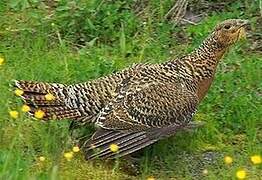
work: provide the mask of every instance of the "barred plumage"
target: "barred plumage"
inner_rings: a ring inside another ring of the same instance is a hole
[[[214,77],[217,64],[227,49],[231,45],[239,39],[247,22],[243,20],[232,19],[234,20],[227,20],[217,26],[214,31],[204,42],[200,47],[188,55],[162,64],[138,64],[114,74],[94,80],[89,82],[71,85],[25,81],[16,81],[15,86],[24,91],[22,97],[27,105],[31,107],[30,113],[34,113],[37,109],[41,109],[45,114],[43,120],[68,118],[78,123],[94,123],[99,127],[96,133],[82,144],[82,148],[86,153],[86,158],[90,159],[98,157],[103,158],[113,158],[131,153],[147,146],[165,137],[175,134],[178,130],[191,127],[192,119],[199,103],[205,95]],[[109,144],[116,144],[119,148],[118,153],[110,152]],[[49,93],[54,96],[54,100],[46,100],[45,97]]]

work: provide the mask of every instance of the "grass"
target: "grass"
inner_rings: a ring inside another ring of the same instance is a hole
[[[248,179],[257,180],[261,178],[262,170],[260,165],[253,166],[249,158],[256,153],[262,155],[262,126],[261,119],[262,115],[261,96],[261,54],[255,51],[251,53],[249,48],[253,44],[252,40],[236,44],[228,53],[218,67],[217,76],[207,96],[200,106],[195,119],[207,122],[204,127],[194,132],[180,132],[176,136],[164,140],[144,150],[140,165],[142,174],[135,178],[125,174],[119,170],[116,164],[110,167],[101,162],[86,162],[82,153],[75,153],[72,161],[66,161],[62,154],[71,150],[75,143],[70,137],[70,132],[68,132],[69,120],[59,122],[51,121],[46,123],[32,119],[21,112],[21,102],[15,98],[9,85],[13,79],[19,79],[66,83],[68,84],[86,81],[117,71],[134,63],[145,62],[158,63],[186,53],[199,45],[216,23],[223,19],[241,17],[251,19],[252,25],[252,31],[260,33],[257,26],[258,1],[254,1],[245,9],[241,8],[244,3],[238,1],[222,13],[213,13],[203,20],[196,26],[188,24],[185,28],[175,27],[171,24],[163,21],[163,13],[167,8],[168,2],[163,4],[153,12],[147,10],[146,18],[138,22],[139,26],[132,29],[124,22],[119,25],[119,33],[108,33],[108,39],[100,39],[92,36],[84,37],[87,44],[82,45],[74,31],[63,34],[60,28],[66,29],[66,19],[45,19],[50,14],[49,10],[32,8],[13,5],[11,11],[8,5],[0,5],[0,56],[6,60],[0,67],[0,106],[0,179],[145,179],[150,176],[160,179],[235,179],[235,172],[243,167],[247,172]],[[223,160],[224,155],[232,156],[234,164],[226,165]],[[8,115],[10,110],[19,110],[19,117],[15,120]],[[172,35],[182,31],[186,42],[176,38]],[[99,29],[99,23],[94,25],[98,30],[98,36],[103,33],[104,29]],[[156,0],[150,5],[153,7],[158,5]],[[43,155],[46,159],[43,163],[39,159]],[[206,174],[201,173],[205,168],[209,172]],[[115,20],[110,19],[107,23],[108,25]],[[133,15],[129,26],[138,20],[132,21]],[[116,7],[112,5],[112,13]],[[125,17],[126,12],[120,15]],[[61,17],[59,13],[57,17]]]

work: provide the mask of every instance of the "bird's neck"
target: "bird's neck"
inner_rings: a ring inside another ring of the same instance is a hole
[[[227,48],[222,46],[218,41],[215,34],[213,33],[197,48],[191,53],[187,56],[185,57],[193,67],[193,70],[194,68],[193,74],[196,79],[201,80],[212,78],[214,76],[218,63],[225,53],[227,49]]]
[[[207,92],[213,81],[213,80],[218,63],[223,56],[227,49],[227,48],[223,47],[218,41],[215,34],[211,34],[201,45],[190,54],[187,56],[185,58],[192,67],[193,71],[190,72],[193,76],[194,81],[196,84],[196,93],[198,97],[199,101],[201,101],[205,96]]]
[[[215,34],[213,33],[197,48],[191,53],[181,58],[174,60],[172,60],[164,64],[168,69],[176,73],[180,77],[185,79],[190,84],[189,88],[196,92],[199,100],[202,100],[206,94],[209,88],[212,83],[217,66],[219,61],[223,56],[227,49],[227,47],[223,47],[218,41]]]
[[[179,59],[172,60],[164,64],[167,66],[172,70],[179,72],[180,75],[186,78],[187,77],[192,78],[192,77],[197,81],[201,81],[207,79],[213,78],[214,75],[216,70],[217,65],[219,61],[223,56],[227,49],[227,48],[223,47],[218,41],[215,33],[213,33],[197,48],[192,52],[186,56],[183,57]]]

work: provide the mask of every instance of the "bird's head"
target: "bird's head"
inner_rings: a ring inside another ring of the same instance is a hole
[[[250,21],[238,19],[229,19],[220,23],[216,26],[213,34],[217,42],[222,48],[226,48],[233,44],[240,39],[245,37],[246,28]]]

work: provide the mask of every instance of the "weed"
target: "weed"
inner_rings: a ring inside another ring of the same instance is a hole
[[[175,26],[163,18],[172,5],[172,1],[162,1],[158,0],[144,1],[143,7],[133,1],[114,1],[92,0],[61,1],[13,0],[0,3],[0,67],[0,116],[0,179],[112,179],[126,179],[131,177],[119,171],[118,162],[110,169],[102,162],[91,162],[85,161],[82,152],[77,153],[77,146],[73,149],[75,143],[70,137],[69,120],[44,122],[30,118],[23,113],[29,110],[17,100],[9,85],[12,79],[19,79],[66,83],[67,84],[82,82],[112,73],[135,63],[145,62],[158,63],[188,52],[197,46],[210,32],[216,23],[228,18],[248,18],[252,23],[252,30],[259,29],[257,24],[259,8],[258,1],[239,1],[232,3],[227,7],[228,11],[211,13],[197,25]],[[194,132],[180,132],[175,137],[171,137],[143,150],[141,160],[141,180],[152,176],[156,179],[190,179],[194,178],[217,179],[231,179],[237,177],[245,177],[255,180],[261,178],[261,126],[261,53],[249,53],[249,47],[252,41],[247,43],[238,43],[224,58],[218,67],[216,79],[204,101],[200,106],[195,119],[207,122],[204,127]],[[88,136],[93,131],[93,127],[83,127],[80,131]],[[173,36],[173,32],[182,34],[184,42]],[[70,153],[65,158],[64,153]],[[50,94],[47,98],[52,98]]]

